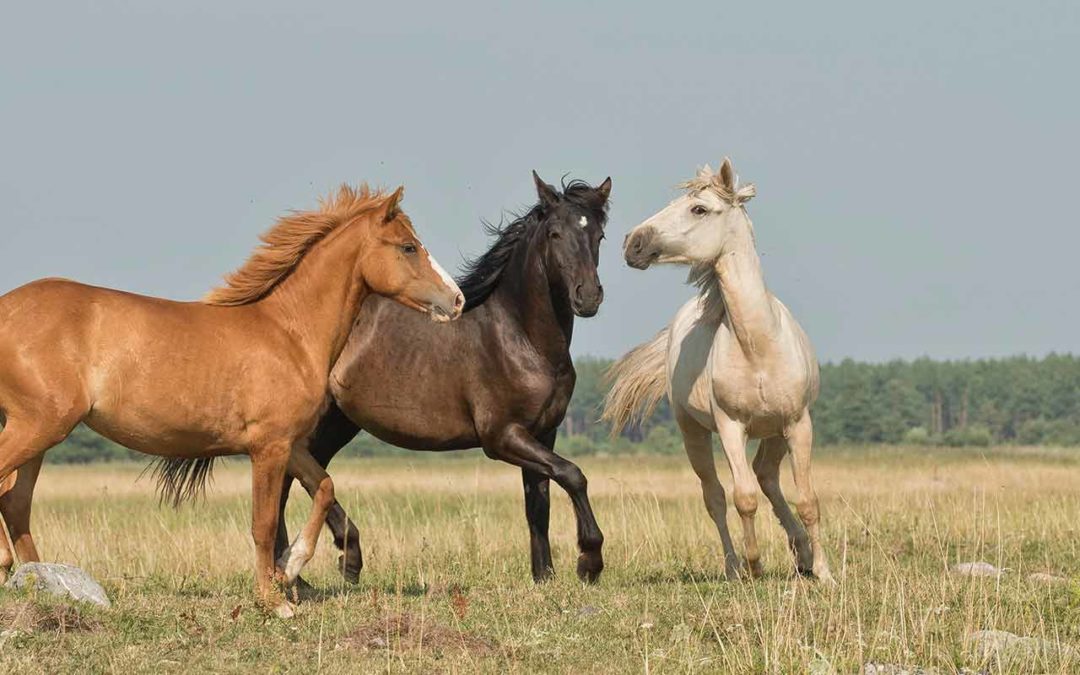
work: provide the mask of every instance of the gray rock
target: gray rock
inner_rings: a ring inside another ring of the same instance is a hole
[[[1002,664],[1017,664],[1021,662],[1029,662],[1033,659],[1053,657],[1057,655],[1071,655],[1075,650],[1065,645],[1060,645],[1054,642],[1037,638],[1019,636],[1005,631],[993,630],[981,630],[969,635],[968,642],[975,656],[983,662],[994,660]]]
[[[599,614],[600,610],[596,607],[592,606],[582,606],[578,611],[578,616],[593,616]]]
[[[17,589],[32,588],[60,596],[109,608],[111,603],[104,590],[90,575],[80,568],[65,564],[32,562],[20,565],[6,585],[10,588]]]
[[[981,562],[969,562],[954,564],[951,570],[954,574],[979,577],[999,577],[1004,574],[1004,570],[996,567],[988,563],[979,561]]]

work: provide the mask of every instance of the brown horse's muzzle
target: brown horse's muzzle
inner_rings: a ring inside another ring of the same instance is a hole
[[[659,254],[654,244],[655,236],[655,230],[651,227],[643,227],[636,229],[626,236],[623,248],[625,261],[631,267],[638,269],[646,269],[656,260]]]

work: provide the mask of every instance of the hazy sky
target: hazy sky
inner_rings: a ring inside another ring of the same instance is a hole
[[[620,3],[610,2],[486,3],[304,3],[260,2],[181,2],[7,3],[0,26],[0,293],[38,277],[55,275],[175,299],[196,299],[246,257],[260,233],[285,209],[307,207],[341,181],[407,186],[405,205],[429,248],[448,269],[486,247],[479,220],[535,202],[530,169],[554,182],[564,173],[594,182],[613,176],[613,203],[600,273],[608,295],[598,317],[577,323],[575,354],[616,355],[656,332],[690,294],[681,269],[633,271],[621,263],[623,233],[666,204],[697,166],[731,154],[743,179],[757,183],[758,196],[750,205],[768,283],[801,320],[823,360],[985,356],[1077,350],[1080,231],[1075,198],[1080,191],[1080,10],[1074,2],[794,3],[784,10],[755,3]]]

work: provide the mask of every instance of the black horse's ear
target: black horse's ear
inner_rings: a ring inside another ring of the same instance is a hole
[[[604,202],[608,201],[610,195],[612,184],[612,180],[609,176],[598,186],[597,191],[601,196]]]
[[[532,173],[541,204],[548,207],[553,206],[558,203],[559,197],[554,187],[548,184],[540,178],[535,169]]]

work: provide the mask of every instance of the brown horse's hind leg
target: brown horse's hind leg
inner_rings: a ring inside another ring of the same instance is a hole
[[[40,557],[34,544],[30,529],[30,519],[33,494],[44,455],[39,455],[23,465],[13,475],[16,479],[12,487],[0,496],[0,511],[6,523],[16,555],[21,563],[40,561]]]
[[[334,501],[334,489],[332,480],[326,472],[306,450],[296,449],[290,457],[288,467],[289,474],[297,478],[311,495],[313,503],[309,519],[293,544],[285,549],[278,561],[278,567],[283,571],[286,581],[290,583],[296,579],[304,566],[313,556],[321,529],[326,520],[327,514]]]
[[[813,559],[807,532],[795,517],[782,492],[779,475],[780,464],[788,451],[786,441],[781,437],[762,439],[753,463],[753,468],[760,486],[770,502],[775,513],[787,535],[789,546],[795,558],[797,571],[805,576],[812,574]]]
[[[603,536],[593,514],[587,491],[587,480],[579,468],[567,459],[561,457],[538,441],[521,425],[514,424],[509,426],[495,442],[483,445],[485,453],[492,457],[534,472],[544,477],[555,480],[570,496],[577,520],[577,531],[580,554],[577,568],[578,578],[588,582],[597,582],[604,566],[602,554]]]

